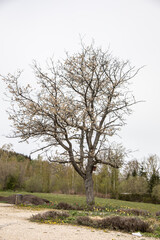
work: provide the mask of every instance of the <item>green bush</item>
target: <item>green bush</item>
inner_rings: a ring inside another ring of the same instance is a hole
[[[122,181],[119,186],[119,192],[122,193],[123,193],[138,194],[142,195],[146,193],[148,189],[148,183],[146,179],[146,178],[138,176],[135,177],[131,176],[127,179]]]
[[[158,199],[160,202],[160,184],[156,185],[153,189],[152,193],[152,197]]]
[[[151,195],[146,193],[147,194],[132,194],[126,193],[128,194],[119,194],[119,195],[118,199],[121,200],[128,201],[137,202],[152,203],[157,204],[155,203],[160,203],[160,200],[158,199],[156,198],[158,197],[152,196]]]
[[[18,189],[18,178],[15,176],[11,175],[10,174],[7,178],[5,190],[16,190],[17,187]]]
[[[31,177],[27,180],[25,182],[25,190],[28,192],[42,192],[42,182],[41,178],[37,176],[32,176],[34,177]]]

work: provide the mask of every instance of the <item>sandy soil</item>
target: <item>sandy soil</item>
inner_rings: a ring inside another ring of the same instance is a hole
[[[120,233],[121,232],[110,231],[96,230],[84,227],[71,226],[67,225],[51,225],[34,223],[27,220],[29,217],[38,212],[25,209],[18,209],[13,205],[0,203],[0,240],[63,240],[61,239],[70,240],[127,240],[132,240],[136,239],[143,240],[152,240],[155,238],[137,237],[130,234]]]

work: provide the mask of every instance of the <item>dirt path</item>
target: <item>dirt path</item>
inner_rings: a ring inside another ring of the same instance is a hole
[[[54,225],[40,224],[27,221],[29,217],[38,212],[25,209],[18,209],[13,205],[0,203],[0,240],[63,240],[92,240],[135,240],[133,239],[146,240],[148,239],[151,240],[155,238],[137,237],[133,236],[130,234],[126,234],[118,232],[111,231],[105,232],[102,230],[96,230],[88,228],[82,227],[73,226],[65,225]]]

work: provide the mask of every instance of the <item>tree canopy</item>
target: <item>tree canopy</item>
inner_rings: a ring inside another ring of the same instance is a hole
[[[89,46],[82,45],[81,51],[71,55],[67,54],[65,60],[54,63],[52,58],[44,71],[35,61],[33,65],[34,74],[37,80],[37,86],[35,90],[31,85],[23,86],[20,82],[21,73],[20,71],[15,75],[8,74],[8,76],[3,78],[7,84],[10,92],[11,108],[8,112],[14,128],[13,133],[14,137],[20,138],[24,141],[35,138],[42,142],[42,146],[39,150],[43,150],[56,149],[58,146],[59,157],[50,158],[51,161],[56,161],[62,163],[71,163],[80,176],[84,179],[86,190],[87,200],[88,204],[94,202],[92,172],[96,164],[106,164],[114,167],[118,167],[123,163],[124,153],[122,146],[116,146],[112,147],[109,142],[109,138],[115,135],[125,123],[126,116],[131,113],[131,108],[136,102],[134,97],[129,89],[130,80],[136,75],[138,71],[131,67],[129,61],[122,61],[112,56],[108,51],[106,52],[99,48],[95,48],[93,44]]]

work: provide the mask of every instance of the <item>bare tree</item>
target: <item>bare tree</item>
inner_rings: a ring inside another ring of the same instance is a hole
[[[140,164],[137,159],[133,159],[135,160],[132,160],[128,162],[127,163],[125,166],[124,171],[124,175],[126,179],[127,177],[127,180],[130,176],[134,176],[132,177],[139,175],[140,169]]]
[[[37,150],[47,150],[58,147],[60,155],[59,159],[57,157],[49,160],[62,163],[71,163],[78,173],[84,180],[86,192],[87,204],[94,204],[93,181],[92,174],[96,164],[106,164],[118,168],[123,160],[124,154],[122,148],[111,148],[108,143],[108,138],[116,134],[125,123],[125,116],[131,113],[131,106],[136,103],[135,99],[129,89],[129,85],[130,81],[137,73],[134,67],[131,67],[129,61],[121,61],[111,56],[108,52],[104,52],[101,48],[95,48],[92,44],[89,46],[82,45],[81,52],[71,55],[67,54],[65,60],[54,64],[52,59],[48,65],[47,71],[43,70],[35,61],[33,65],[34,72],[37,79],[37,87],[35,91],[30,85],[24,87],[20,85],[19,80],[22,72],[18,72],[16,76],[10,74],[3,78],[8,85],[12,107],[9,111],[9,116],[13,123],[13,135],[25,141],[32,138],[36,138],[40,140],[43,145]]]
[[[156,154],[154,155],[149,155],[149,157],[145,160],[146,168],[147,175],[148,179],[150,179],[154,173],[155,174],[158,176],[160,176],[160,159]]]

